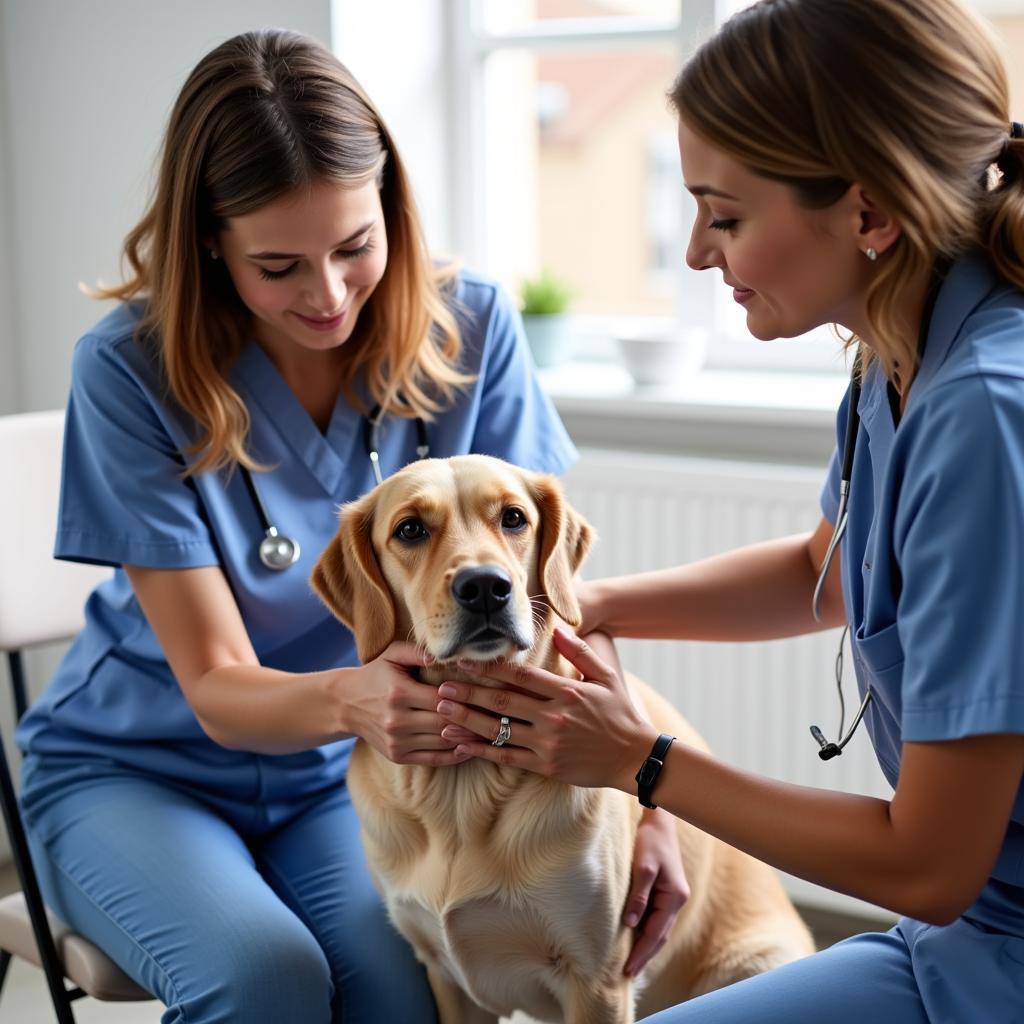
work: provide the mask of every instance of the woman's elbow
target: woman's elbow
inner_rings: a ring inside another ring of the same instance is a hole
[[[977,899],[985,880],[976,883],[974,879],[953,878],[947,873],[937,873],[930,876],[919,876],[915,885],[911,886],[896,909],[907,916],[928,924],[943,926],[953,923],[972,906]]]
[[[241,742],[239,737],[230,730],[221,727],[204,716],[197,714],[196,718],[201,728],[205,734],[212,742],[225,749],[235,751],[245,749],[245,745]]]
[[[906,915],[925,923],[938,926],[945,926],[953,923],[969,908],[970,902],[958,903],[946,902],[936,902],[922,906],[919,912]]]

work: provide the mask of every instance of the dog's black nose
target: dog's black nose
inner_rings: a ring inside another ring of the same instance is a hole
[[[452,593],[459,605],[471,612],[482,614],[490,614],[504,608],[509,602],[512,591],[512,581],[508,573],[498,565],[481,565],[460,570],[455,576],[452,582]]]

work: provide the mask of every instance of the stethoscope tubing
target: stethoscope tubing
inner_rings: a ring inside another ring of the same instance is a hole
[[[855,452],[860,423],[859,407],[862,372],[860,352],[858,352],[851,374],[846,432],[840,476],[839,499],[835,525],[818,576],[812,599],[812,611],[816,621],[821,622],[821,602],[824,586],[834,559],[847,528],[849,516],[848,506]],[[811,735],[819,745],[819,757],[825,761],[841,754],[858,727],[872,698],[870,689],[866,691],[849,729],[844,736],[845,704],[842,692],[842,667],[843,647],[849,626],[843,630],[837,657],[836,678],[840,704],[839,739],[835,742],[827,741],[818,725],[810,726]]]
[[[839,489],[839,500],[835,526],[819,572],[812,600],[812,611],[816,622],[821,622],[821,603],[823,588],[837,550],[846,530],[848,519],[848,505],[854,458],[860,422],[859,405],[861,390],[861,360],[858,352],[851,374],[847,423]]]

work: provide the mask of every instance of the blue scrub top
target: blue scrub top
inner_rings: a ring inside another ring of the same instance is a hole
[[[859,404],[861,420],[850,487],[849,522],[841,548],[844,595],[859,691],[873,693],[864,719],[882,771],[894,788],[898,781],[903,741],[941,741],[982,734],[1024,732],[1024,295],[998,277],[980,254],[970,254],[953,265],[938,293],[920,366],[898,427],[894,427],[884,379],[876,362],[866,374]],[[993,880],[1024,887],[1024,785],[1018,792]],[[845,439],[848,392],[838,414],[837,446],[822,497],[823,514],[834,524],[838,507],[839,458]],[[1000,887],[998,900],[1024,910],[1024,891]]]
[[[86,606],[86,623],[45,691],[18,728],[18,744],[29,754],[92,756],[185,782],[207,786],[227,798],[270,801],[306,795],[343,778],[351,740],[292,755],[259,755],[225,749],[206,737],[176,681],[120,565],[127,564],[166,569],[220,565],[231,588],[260,664],[285,671],[306,672],[358,664],[352,637],[315,596],[308,581],[314,563],[336,531],[338,506],[370,490],[375,482],[363,439],[363,420],[340,395],[325,435],[321,433],[259,345],[250,341],[233,366],[231,382],[251,413],[250,453],[273,471],[253,475],[272,523],[301,544],[300,561],[282,573],[265,569],[256,552],[264,530],[241,475],[209,472],[182,479],[186,450],[197,436],[196,423],[167,397],[153,349],[134,340],[140,306],[126,303],[107,316],[76,345],[66,425],[61,503],[55,553],[58,558],[115,566],[114,578],[95,589]],[[427,427],[431,457],[483,452],[535,470],[560,473],[577,455],[549,399],[539,387],[518,314],[498,285],[465,271],[459,275],[453,303],[463,336],[462,368],[479,378]],[[394,417],[382,422],[379,440],[382,472],[387,475],[416,458],[416,423]]]

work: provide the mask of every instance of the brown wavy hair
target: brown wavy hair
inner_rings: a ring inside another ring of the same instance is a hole
[[[137,336],[156,338],[169,394],[198,422],[201,433],[191,453],[198,455],[188,474],[240,464],[259,469],[244,449],[251,421],[244,402],[230,384],[227,373],[251,332],[251,318],[221,264],[209,260],[205,245],[227,218],[243,215],[301,186],[327,178],[356,187],[374,179],[379,185],[389,250],[385,273],[361,312],[356,335],[348,343],[342,390],[354,407],[362,408],[353,386],[358,374],[364,373],[371,399],[392,415],[430,419],[473,378],[460,371],[461,333],[445,293],[452,287],[453,267],[435,268],[427,252],[409,180],[392,139],[376,109],[350,72],[316,40],[289,31],[268,30],[237,35],[206,55],[188,77],[173,108],[164,140],[153,197],[142,219],[126,238],[122,255],[128,271],[122,284],[95,290],[98,297],[145,300]]]
[[[910,283],[922,279],[940,259],[954,259],[972,247],[983,246],[996,271],[1011,284],[1024,290],[1024,140],[1009,139],[1008,81],[997,38],[987,24],[958,0],[763,0],[733,16],[684,66],[670,92],[671,102],[688,127],[759,175],[789,185],[799,205],[820,209],[833,204],[856,182],[903,226],[899,240],[878,259],[867,297],[867,315],[875,335],[875,352],[888,376],[917,368],[917,338],[902,314],[901,297]]]

